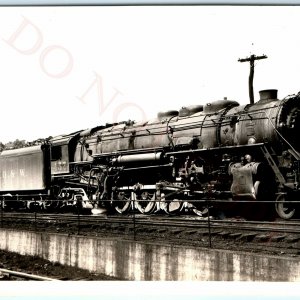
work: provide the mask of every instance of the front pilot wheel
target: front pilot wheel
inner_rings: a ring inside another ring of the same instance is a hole
[[[295,213],[296,210],[292,204],[293,203],[286,203],[284,202],[288,200],[286,194],[279,194],[276,199],[275,205],[276,211],[279,216],[284,219],[289,219],[293,217]]]

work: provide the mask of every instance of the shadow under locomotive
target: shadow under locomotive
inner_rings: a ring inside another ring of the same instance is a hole
[[[209,206],[217,214],[221,210],[227,214],[247,216],[253,218],[264,218],[276,211],[281,218],[288,219],[294,217],[299,196],[299,183],[300,141],[297,137],[300,127],[300,95],[289,96],[282,100],[277,100],[277,90],[260,91],[260,99],[257,103],[240,106],[236,101],[221,100],[210,103],[185,107],[178,111],[160,112],[156,119],[137,123],[131,121],[111,124],[56,137],[40,145],[17,149],[3,151],[0,156],[0,178],[1,208],[6,209],[41,209],[57,211],[84,210],[95,213],[110,210],[123,214],[135,210],[143,214],[150,214],[163,211],[169,214],[174,214],[188,211],[203,216],[207,215]]]

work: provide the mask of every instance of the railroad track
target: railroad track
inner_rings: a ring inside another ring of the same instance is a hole
[[[0,268],[0,278],[3,280],[14,280],[21,279],[25,280],[42,281],[59,281],[59,279],[55,279],[48,277],[31,274],[23,272],[15,271],[7,269]]]
[[[2,216],[1,223],[3,227],[34,230],[38,232],[42,231],[57,232],[69,234],[78,234],[88,236],[96,236],[105,237],[109,236],[142,241],[159,242],[168,242],[179,245],[201,246],[202,247],[260,252],[272,254],[288,254],[294,256],[300,256],[300,220],[276,220],[272,222],[268,221],[250,221],[242,219],[231,219],[217,220],[188,215],[177,217],[154,215],[149,216],[134,214],[125,216],[115,215],[85,215],[63,214],[45,214],[23,213],[6,212]]]
[[[134,226],[145,225],[167,227],[172,227],[190,229],[204,229],[209,227],[212,229],[220,229],[233,230],[237,229],[246,231],[273,232],[293,234],[300,234],[300,220],[276,220],[272,222],[268,221],[252,221],[237,219],[231,219],[217,220],[199,217],[191,216],[170,217],[162,216],[129,215],[125,216],[107,215],[85,215],[63,214],[45,214],[23,213],[4,213],[1,221],[11,221],[20,222],[24,221],[37,222],[41,222],[45,224],[70,225],[70,224],[82,226],[87,225],[112,224],[119,225],[136,225]]]

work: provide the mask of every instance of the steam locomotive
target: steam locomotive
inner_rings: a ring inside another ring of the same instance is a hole
[[[244,208],[250,203],[264,203],[272,200],[279,217],[286,219],[292,218],[296,210],[296,203],[300,190],[300,139],[296,136],[300,129],[300,94],[289,96],[282,100],[277,100],[277,90],[260,90],[260,100],[255,103],[241,106],[238,102],[224,99],[201,105],[183,107],[178,111],[172,110],[158,113],[156,119],[136,123],[131,121],[110,124],[55,137],[42,144],[24,148],[3,151],[0,156],[0,199],[2,208],[7,209],[23,208],[32,209],[37,207],[51,210],[77,208],[94,212],[111,209],[121,214],[134,210],[144,214],[150,214],[161,211],[173,214],[188,210],[200,215],[207,214],[207,203],[215,207],[240,203]]]

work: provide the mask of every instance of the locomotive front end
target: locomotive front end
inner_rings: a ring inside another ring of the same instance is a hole
[[[281,106],[278,114],[276,126],[279,133],[284,143],[286,148],[290,149],[292,151],[294,150],[296,154],[300,152],[300,140],[298,136],[300,128],[300,97],[299,92],[297,95],[289,96],[282,100]],[[298,154],[296,159],[299,159]]]
[[[228,112],[227,117],[236,121],[232,130],[234,133],[234,145],[241,147],[241,156],[252,158],[247,162],[237,163],[233,165],[233,180],[231,189],[234,198],[240,199],[248,190],[253,194],[252,198],[264,201],[271,201],[275,200],[275,207],[278,214],[281,218],[288,219],[294,215],[296,206],[295,200],[298,200],[300,189],[300,141],[298,134],[300,127],[300,100],[298,95],[289,96],[282,100],[278,100],[276,89],[260,91],[260,99],[254,104],[247,105],[243,107],[239,107]],[[243,172],[249,169],[254,162],[259,165],[260,172],[248,176],[253,181],[249,180],[250,184],[242,184],[242,179],[246,177]]]

